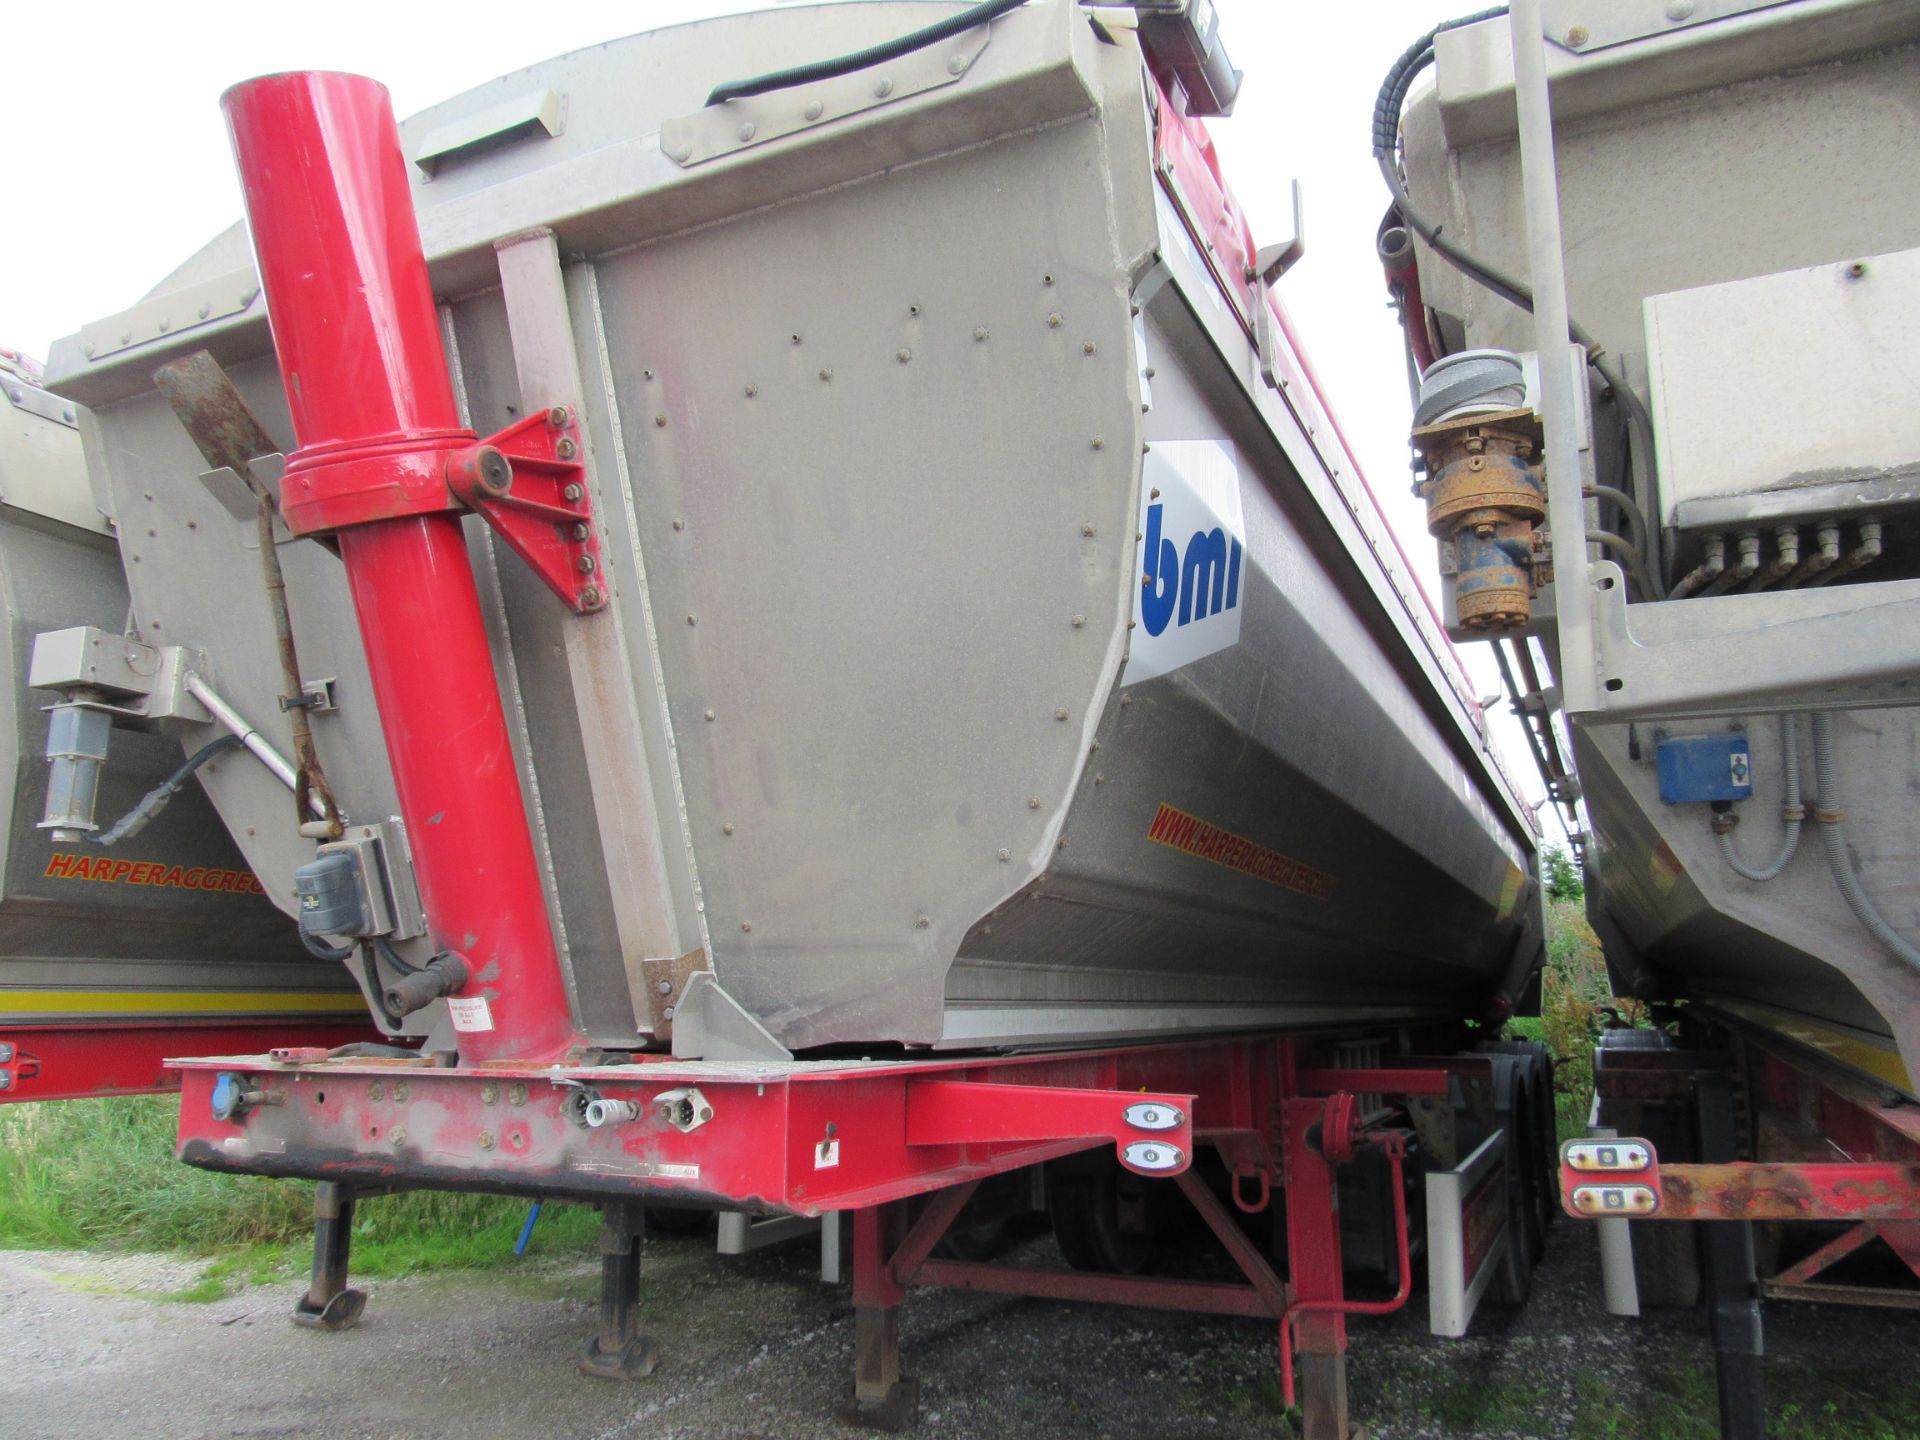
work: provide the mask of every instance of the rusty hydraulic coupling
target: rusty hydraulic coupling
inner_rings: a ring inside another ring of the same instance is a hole
[[[1538,417],[1524,405],[1525,389],[1518,358],[1499,352],[1466,352],[1433,366],[1424,377],[1412,440],[1425,464],[1427,476],[1418,489],[1427,506],[1428,529],[1442,547],[1442,571],[1453,575],[1456,611],[1462,628],[1493,633],[1520,628],[1529,620],[1536,581],[1536,528],[1546,517],[1546,502],[1541,470],[1534,460],[1541,453],[1542,433]]]

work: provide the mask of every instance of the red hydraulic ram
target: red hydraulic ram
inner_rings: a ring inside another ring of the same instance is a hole
[[[448,463],[476,445],[456,410],[396,125],[386,88],[371,80],[346,74],[295,72],[242,82],[223,97],[296,442],[283,482],[283,513],[294,534],[338,534],[433,939],[468,962],[470,976],[457,993],[483,1002],[463,1009],[461,1046],[467,1062],[560,1056],[575,1039],[458,508],[448,489]]]

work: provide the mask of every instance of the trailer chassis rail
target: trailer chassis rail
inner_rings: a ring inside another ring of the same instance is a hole
[[[1399,1309],[1412,1289],[1402,1166],[1410,1137],[1393,1102],[1444,1099],[1457,1080],[1483,1084],[1487,1060],[1410,1058],[1363,1069],[1300,1065],[1294,1038],[1265,1036],[1060,1054],[871,1061],[695,1062],[640,1056],[628,1064],[439,1066],[430,1058],[327,1057],[310,1049],[184,1060],[179,1157],[203,1169],[318,1179],[314,1274],[296,1317],[319,1328],[344,1328],[358,1319],[364,1299],[347,1287],[351,1215],[357,1198],[400,1188],[445,1188],[585,1200],[604,1210],[602,1319],[580,1368],[603,1379],[649,1374],[659,1352],[638,1328],[639,1215],[642,1204],[742,1206],[806,1215],[852,1210],[856,1380],[843,1419],[893,1429],[912,1417],[915,1388],[901,1368],[898,1313],[908,1288],[937,1287],[1240,1316],[1274,1323],[1284,1395],[1293,1403],[1296,1353],[1308,1440],[1347,1440],[1346,1316]],[[989,1177],[1106,1145],[1132,1173],[1174,1180],[1241,1272],[1244,1284],[1010,1267],[935,1258],[935,1248]],[[1345,1296],[1337,1196],[1339,1167],[1370,1147],[1390,1162],[1399,1289],[1384,1301]],[[1200,1144],[1219,1152],[1235,1209],[1258,1214],[1285,1188],[1285,1278],[1191,1165]]]

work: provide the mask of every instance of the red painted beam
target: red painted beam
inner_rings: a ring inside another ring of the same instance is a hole
[[[180,1022],[149,1026],[51,1027],[37,1030],[9,1029],[0,1034],[0,1103],[160,1093],[179,1090],[182,1076],[165,1065],[168,1058],[186,1051],[249,1053],[275,1046],[295,1045],[326,1049],[380,1038],[370,1021],[314,1024],[288,1020],[268,1020],[229,1025],[196,1025]]]
[[[1123,1165],[1141,1174],[1166,1176],[1185,1170],[1192,1157],[1194,1096],[954,1080],[911,1083],[906,1091],[906,1139],[911,1146],[972,1146],[1065,1139],[1112,1140]]]

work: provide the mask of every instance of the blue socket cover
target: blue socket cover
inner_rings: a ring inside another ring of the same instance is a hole
[[[1746,800],[1752,796],[1751,760],[1747,735],[1738,732],[1713,735],[1661,739],[1658,748],[1658,771],[1661,801],[1670,805],[1701,802]]]

